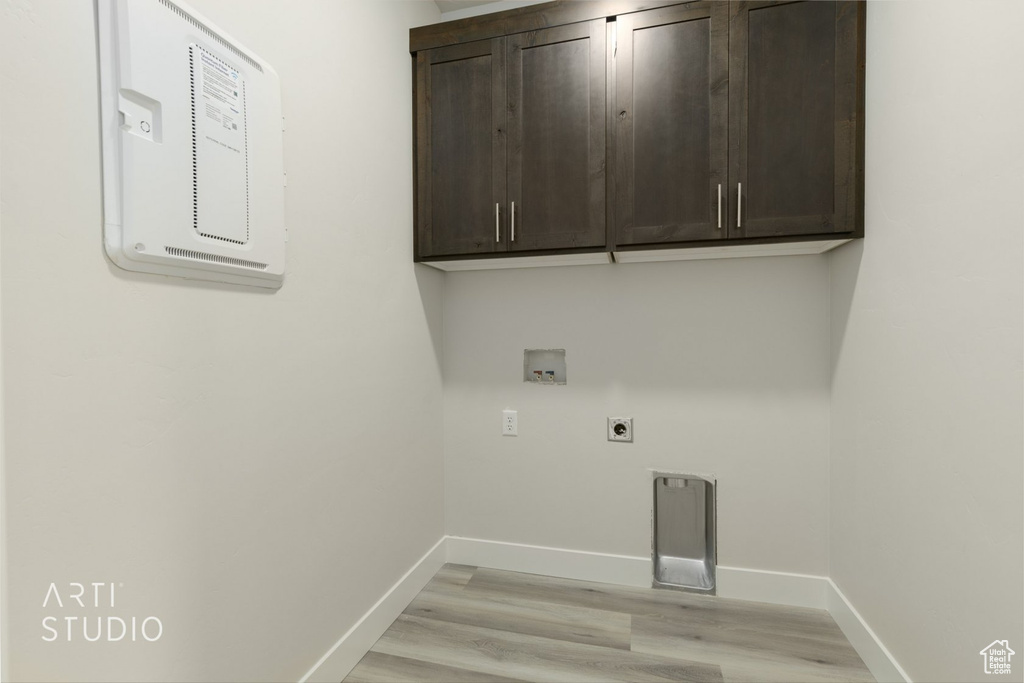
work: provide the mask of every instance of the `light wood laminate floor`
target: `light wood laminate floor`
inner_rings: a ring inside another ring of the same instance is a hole
[[[818,681],[874,681],[865,666],[827,612],[696,595],[676,591],[626,587],[446,564],[345,679],[346,683],[498,681],[568,682],[601,681],[775,681],[791,683]]]

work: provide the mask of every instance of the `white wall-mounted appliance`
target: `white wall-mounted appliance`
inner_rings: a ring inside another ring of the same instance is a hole
[[[117,266],[129,270],[271,288],[282,286],[285,267],[283,128],[279,80],[274,69],[186,5],[168,0],[98,0],[104,185],[104,241],[107,254]]]

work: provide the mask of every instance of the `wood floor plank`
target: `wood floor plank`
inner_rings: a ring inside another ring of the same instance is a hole
[[[735,663],[730,663],[727,667],[723,667],[723,679],[728,683],[854,683],[869,682],[874,683],[875,679],[869,674],[846,675],[839,673],[820,672],[814,673],[800,669],[789,669],[785,667],[771,667],[763,664]]]
[[[775,633],[814,636],[845,643],[845,639],[825,610],[780,606],[699,595],[680,591],[621,586],[486,569],[476,571],[464,590],[468,596],[479,591],[483,594],[503,593],[510,597],[549,602],[555,604],[619,612],[636,616],[658,616],[672,619],[684,615],[688,621],[701,623],[710,627],[722,624],[743,624],[752,628],[770,630]]]
[[[641,616],[633,618],[632,639],[633,651],[721,665],[725,680],[796,681],[873,681],[861,659],[844,638],[840,643],[828,637],[826,632],[813,636],[785,634],[748,627],[744,624],[709,626],[705,623],[651,616]]]
[[[532,681],[579,683],[604,681],[643,682],[650,681],[709,682],[722,680],[720,668],[714,665],[691,663],[675,659],[513,633],[410,616],[401,615],[374,646],[372,651],[418,659],[437,664]]]
[[[502,593],[476,593],[468,595],[463,591],[457,594],[432,592],[428,587],[422,591],[406,609],[404,614],[472,626],[477,626],[558,640],[629,650],[631,638],[631,616],[626,614],[510,597]]]
[[[515,680],[540,682],[637,681],[833,682],[874,680],[827,612],[711,597],[676,591],[617,586],[446,564],[367,654],[345,681],[369,683],[376,681],[470,681]]]
[[[371,651],[366,655],[346,678],[344,683],[515,683],[518,679],[499,676],[437,664]]]
[[[424,589],[439,593],[459,593],[469,581],[477,568],[464,565],[450,564],[445,564],[434,576]]]

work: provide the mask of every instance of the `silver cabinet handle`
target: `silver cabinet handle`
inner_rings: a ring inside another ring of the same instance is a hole
[[[717,210],[717,229],[721,229],[722,225],[721,203],[722,197],[722,185],[718,183],[717,193],[718,191]]]
[[[496,243],[500,241],[500,207],[499,203],[496,203],[495,208],[495,231]]]
[[[513,200],[511,203],[511,213],[510,217],[511,229],[511,241],[515,242],[515,203]]]
[[[738,183],[737,198],[737,228],[742,227],[742,183]]]

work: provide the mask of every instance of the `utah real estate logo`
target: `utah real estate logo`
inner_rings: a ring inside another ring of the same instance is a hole
[[[1011,674],[1011,658],[1015,653],[1008,645],[1008,640],[996,640],[979,652],[984,657],[984,674]]]

